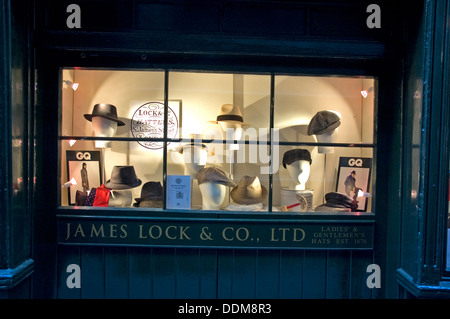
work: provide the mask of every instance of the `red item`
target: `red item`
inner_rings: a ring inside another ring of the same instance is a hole
[[[108,207],[108,205],[110,194],[110,189],[105,187],[103,183],[101,186],[102,187],[97,187],[95,197],[93,204],[93,206],[98,207]]]

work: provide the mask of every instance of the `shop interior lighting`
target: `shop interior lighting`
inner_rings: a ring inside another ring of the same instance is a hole
[[[367,97],[369,93],[373,92],[374,88],[372,87],[368,88],[370,89],[364,90],[361,91],[361,95],[365,98]]]
[[[79,85],[79,83],[70,81],[68,80],[63,80],[63,84],[64,83],[69,86],[72,87],[73,90],[76,91]]]
[[[68,141],[69,145],[72,147],[76,142],[77,141],[72,139]]]

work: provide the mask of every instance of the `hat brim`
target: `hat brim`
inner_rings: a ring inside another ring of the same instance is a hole
[[[239,124],[243,126],[251,126],[252,124],[245,122],[238,121],[232,120],[227,120],[223,121],[207,121],[210,123],[214,124],[218,124],[222,122],[226,123]]]
[[[261,196],[258,198],[248,198],[242,197],[242,194],[238,192],[240,191],[239,186],[237,186],[230,191],[230,195],[234,202],[240,204],[245,205],[249,205],[261,203],[261,202],[267,198],[268,192],[266,188],[262,185],[261,184],[262,193],[261,191]]]
[[[106,187],[110,189],[120,190],[133,188],[141,185],[142,183],[143,182],[139,179],[137,179],[134,184],[126,184],[112,183],[111,180],[109,180],[104,184],[105,186]]]
[[[337,122],[335,122],[329,126],[321,130],[317,131],[308,132],[308,135],[321,135],[325,133],[333,130],[340,126],[341,122],[339,119]]]
[[[138,203],[134,203],[133,206],[135,207],[139,207],[156,208],[162,208],[163,206],[162,200],[144,200]]]
[[[84,114],[85,119],[89,121],[92,121],[92,118],[95,117],[102,117],[113,121],[118,123],[118,126],[124,126],[125,124],[125,123],[117,118],[111,116],[103,115],[102,115]]]

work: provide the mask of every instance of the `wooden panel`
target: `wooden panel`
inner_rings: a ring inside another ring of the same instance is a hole
[[[372,297],[372,290],[367,287],[366,281],[369,274],[366,272],[367,266],[373,263],[373,253],[369,251],[352,251],[351,260],[352,260],[350,276],[351,280],[350,287],[351,291],[350,298],[355,299],[367,299]]]
[[[351,282],[350,277],[350,251],[329,251],[327,255],[326,283],[326,299],[345,299],[349,298],[349,283]]]
[[[245,249],[241,250],[237,249],[234,252],[233,268],[232,289],[232,298],[243,299],[248,299],[256,297],[255,291],[256,283],[256,269],[257,255],[255,250],[249,250]]]
[[[218,257],[217,250],[213,249],[201,249],[200,252],[200,267],[201,265],[200,274],[200,298],[205,299],[212,299],[217,297],[217,281]]]
[[[105,271],[105,298],[110,299],[124,299],[128,298],[128,270],[127,247],[104,247]]]
[[[207,4],[209,5],[162,4],[139,3],[137,7],[136,28],[144,30],[154,30],[175,31],[183,33],[190,32],[202,33],[207,32],[218,32],[220,21],[219,6]]]
[[[304,251],[300,250],[286,250],[280,252],[280,275],[279,294],[279,298],[284,299],[299,299],[303,297],[303,275],[304,255]]]
[[[220,299],[229,299],[232,297],[233,275],[233,267],[234,257],[233,250],[228,249],[224,250],[218,250],[217,281],[217,297]]]
[[[103,247],[81,247],[81,259],[82,275],[81,298],[85,299],[94,298],[103,298],[105,295],[105,263],[103,253]]]
[[[280,259],[281,251],[277,250],[258,250],[257,253],[256,278],[256,283],[255,292],[256,298],[263,299],[275,299],[279,298],[280,267]]]
[[[326,296],[326,267],[327,251],[305,251],[304,259],[303,278],[303,299],[324,299]]]
[[[176,296],[176,249],[168,248],[154,248],[153,251],[153,298],[161,298],[174,299]]]
[[[238,34],[246,34],[261,35],[265,36],[278,34],[279,35],[303,35],[305,31],[306,11],[305,9],[292,6],[283,6],[279,4],[267,5],[235,5],[234,4],[224,6],[223,19],[223,31]]]
[[[153,296],[152,285],[153,287],[153,268],[152,249],[147,247],[130,247],[128,252],[129,264],[129,297],[135,299],[143,299],[152,298]]]
[[[199,298],[200,294],[200,281],[201,267],[199,249],[177,249],[176,272],[176,298],[187,299],[194,299]]]

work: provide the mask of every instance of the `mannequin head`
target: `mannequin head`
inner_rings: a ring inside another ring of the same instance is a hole
[[[111,190],[108,206],[113,207],[128,207],[131,205],[132,201],[132,191],[128,189],[126,190]]]
[[[242,136],[243,132],[243,130],[242,125],[238,123],[225,121],[218,122],[225,133],[225,139],[228,140],[240,140]],[[236,150],[239,149],[239,144],[228,144],[228,149],[232,150]]]
[[[319,143],[333,143],[336,141],[338,132],[338,128],[334,128],[336,129],[331,130],[319,135],[316,135],[317,139]],[[319,146],[318,149],[318,153],[334,153],[334,147],[323,146]]]
[[[116,122],[100,116],[96,116],[92,117],[92,124],[94,131],[95,136],[98,137],[112,137],[116,134],[117,130],[118,123]],[[95,146],[98,148],[110,148],[111,146],[111,141],[96,141]]]
[[[295,161],[289,165],[286,166],[287,169],[291,179],[290,180],[290,189],[301,190],[305,190],[305,185],[308,179],[309,179],[310,171],[310,162],[306,160],[297,160],[299,161]]]
[[[202,210],[218,210],[222,204],[225,198],[226,192],[226,185],[209,182],[206,182],[199,185],[199,188],[202,195]]]

